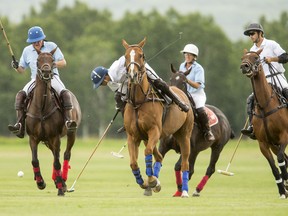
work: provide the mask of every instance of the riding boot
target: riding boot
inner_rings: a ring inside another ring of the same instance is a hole
[[[256,139],[253,128],[252,121],[253,115],[254,99],[254,94],[252,93],[247,99],[247,107],[246,107],[249,120],[249,126],[245,129],[244,127],[241,131],[242,134],[250,137],[250,138],[255,140]]]
[[[196,109],[196,113],[197,112],[200,125],[201,128],[204,134],[205,139],[208,141],[214,141],[215,139],[215,138],[213,134],[209,125],[209,119],[204,108],[205,107],[201,107],[201,108]]]
[[[126,103],[126,102],[122,100],[122,95],[123,97],[122,93],[117,91],[114,96],[114,98],[116,102],[116,110],[119,110],[121,112],[122,116],[123,118],[124,116],[124,110]],[[120,127],[117,131],[117,133],[121,133],[125,131],[125,127],[124,126]]]
[[[60,96],[62,99],[62,101],[64,109],[65,123],[65,125],[68,131],[75,131],[77,128],[77,124],[75,120],[72,120],[72,110],[73,106],[72,101],[72,96],[69,91],[70,90],[63,90],[62,92],[61,90]]]
[[[171,90],[167,84],[167,83],[160,79],[156,79],[152,81],[154,82],[153,83],[156,88],[160,90],[169,97],[179,106],[182,111],[187,112],[189,111],[189,106],[181,101],[177,95]]]
[[[15,125],[8,125],[8,129],[18,137],[20,138],[24,138],[25,132],[25,121],[26,115],[25,108],[26,92],[22,90],[16,94],[15,103],[16,117],[17,115],[17,121]]]

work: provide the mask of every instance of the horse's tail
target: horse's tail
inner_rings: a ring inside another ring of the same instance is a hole
[[[231,139],[235,138],[235,131],[234,133],[233,129],[231,129],[230,138]]]

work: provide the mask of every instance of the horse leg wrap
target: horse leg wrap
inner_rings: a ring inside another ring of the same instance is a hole
[[[152,154],[147,155],[145,156],[146,170],[146,175],[149,177],[153,175],[152,164]]]
[[[177,186],[180,185],[181,185],[181,189],[182,187],[182,178],[181,171],[175,171],[176,182]]]
[[[208,174],[207,176],[206,174],[202,179],[201,181],[196,188],[196,190],[199,194],[200,190],[201,192],[202,190],[206,184],[209,178]]]
[[[42,180],[40,169],[40,167],[33,167],[34,176],[34,180],[37,182],[41,182]]]
[[[55,170],[56,179],[55,184],[58,189],[62,189],[62,185],[63,187],[62,182],[62,177],[61,170]]]
[[[183,171],[182,174],[182,180],[183,182],[182,187],[182,191],[187,191],[188,193],[188,185],[189,175],[189,171]]]
[[[154,165],[154,177],[155,175],[158,179],[159,176],[159,173],[162,166],[163,165],[159,162],[155,162]]]
[[[69,161],[68,160],[64,160],[62,170],[62,177],[64,181],[66,181],[68,177],[68,169],[70,169]]]
[[[278,161],[278,165],[281,171],[281,175],[283,179],[283,180],[287,180],[288,179],[286,165],[284,160],[281,162],[282,161]]]
[[[144,181],[141,175],[140,170],[141,169],[138,169],[134,171],[133,169],[132,171],[136,179],[137,184],[141,185],[139,186],[143,185]]]

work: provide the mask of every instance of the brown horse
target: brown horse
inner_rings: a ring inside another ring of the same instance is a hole
[[[287,156],[285,152],[288,140],[288,111],[285,105],[279,97],[279,93],[273,85],[268,84],[264,73],[259,54],[263,51],[261,50],[254,52],[248,52],[245,50],[242,58],[241,67],[242,73],[251,79],[255,101],[254,114],[252,121],[255,135],[258,141],[261,152],[267,160],[270,166],[276,182],[281,199],[287,198],[288,194],[287,189],[288,191]],[[277,156],[277,160],[281,171],[281,174],[275,164],[272,152]]]
[[[157,145],[159,139],[172,135],[177,141],[180,147],[182,154],[182,161],[181,168],[183,175],[182,197],[188,197],[188,186],[189,164],[190,145],[189,140],[193,128],[194,118],[192,108],[186,113],[181,111],[176,104],[172,103],[168,107],[164,108],[163,100],[159,98],[152,86],[148,80],[143,49],[147,38],[144,38],[139,44],[129,45],[125,40],[121,41],[126,50],[125,55],[126,62],[125,63],[128,75],[128,101],[125,107],[124,118],[124,125],[126,129],[128,147],[130,158],[130,166],[138,184],[142,189],[152,188],[154,192],[159,192],[161,188],[158,177],[162,164],[162,155],[158,152]],[[144,181],[141,175],[139,167],[137,163],[140,143],[143,139],[145,147],[146,174],[148,177],[148,181]],[[171,87],[171,89],[184,103],[189,104],[188,98],[182,91],[175,87]],[[153,160],[152,153],[156,161],[152,167]],[[165,113],[164,118],[162,117],[165,109]]]
[[[58,190],[58,195],[63,196],[66,191],[66,181],[68,176],[69,162],[71,155],[71,150],[74,144],[76,137],[76,131],[66,131],[65,122],[61,104],[58,97],[54,91],[52,91],[51,80],[53,77],[53,66],[54,62],[53,58],[53,54],[57,48],[48,53],[38,53],[37,65],[38,69],[34,91],[32,98],[27,109],[26,128],[27,133],[29,136],[29,141],[32,154],[32,163],[34,174],[34,180],[36,181],[38,188],[42,190],[47,186],[41,174],[37,151],[39,142],[43,142],[51,151],[54,157],[52,178]],[[71,93],[73,97],[73,116],[79,126],[81,119],[81,110],[76,97]],[[64,160],[61,172],[60,153],[60,149],[61,137],[65,136],[67,134],[67,145],[64,154]]]
[[[200,193],[203,189],[207,182],[215,171],[215,166],[224,147],[228,142],[230,138],[234,138],[234,133],[227,118],[221,110],[214,106],[206,105],[206,110],[208,107],[208,116],[210,116],[210,123],[211,129],[215,137],[215,141],[207,141],[204,137],[200,127],[197,123],[197,118],[195,118],[195,122],[192,134],[190,140],[190,148],[191,150],[189,160],[189,181],[194,173],[194,168],[195,162],[199,153],[209,148],[211,148],[210,162],[205,174],[201,181],[197,186],[195,192],[194,190],[193,196],[200,196]],[[171,69],[172,75],[170,79],[171,85],[176,86],[184,92],[189,96],[187,90],[186,76],[190,73],[190,70],[186,71],[187,72],[176,71],[171,64]],[[171,136],[161,140],[159,147],[159,152],[162,154],[163,158],[167,152],[172,149],[179,153],[180,153],[180,149],[176,144],[176,140]],[[182,183],[180,169],[181,159],[181,155],[174,168],[176,179],[177,188],[178,188],[174,196],[180,196],[181,192],[181,187]]]

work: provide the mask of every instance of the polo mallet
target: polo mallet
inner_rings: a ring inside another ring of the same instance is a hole
[[[120,158],[124,158],[124,157],[121,153],[126,146],[126,142],[119,151],[120,152],[113,152],[112,150],[111,154],[115,157]]]
[[[237,149],[238,149],[238,147],[242,138],[243,135],[242,132],[238,140],[237,144],[230,160],[225,171],[223,170],[217,170],[218,173],[221,174],[228,176],[234,176],[234,173],[228,171],[229,168],[231,164]],[[246,128],[248,123],[249,118],[247,116],[246,124],[245,122],[244,128]]]
[[[13,62],[16,62],[16,60],[12,49],[8,39],[2,23],[1,18],[0,21],[1,29],[6,40],[8,48],[12,58]]]
[[[74,192],[75,190],[75,186],[78,179],[79,179],[87,165],[90,160],[99,146],[104,137],[109,129],[113,123],[119,112],[119,110],[117,110],[113,118],[110,122],[99,141],[95,147],[92,153],[86,162],[82,169],[78,175],[76,179],[72,185],[71,188],[67,189],[67,192]]]

